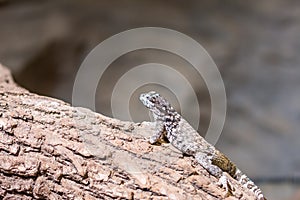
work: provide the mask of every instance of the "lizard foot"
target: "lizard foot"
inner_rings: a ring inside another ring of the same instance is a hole
[[[221,177],[219,179],[218,183],[217,183],[220,187],[225,188],[226,192],[225,198],[226,197],[233,196],[233,193],[232,193],[234,189],[233,188],[230,183],[226,175],[223,173]]]

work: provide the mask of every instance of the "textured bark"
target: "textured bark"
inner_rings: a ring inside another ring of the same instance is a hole
[[[103,116],[87,109],[73,107],[62,101],[34,94],[16,85],[7,69],[0,65],[0,197],[4,199],[148,199],[220,199],[224,197],[225,191],[217,186],[217,180],[201,167],[194,162],[192,158],[184,156],[168,144],[157,146],[148,144],[145,138],[153,133],[153,124],[148,122],[139,123],[125,122]],[[235,190],[234,195],[226,199],[254,199],[252,195],[233,180]]]

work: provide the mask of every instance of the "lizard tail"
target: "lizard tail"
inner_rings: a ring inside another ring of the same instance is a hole
[[[261,189],[257,186],[254,183],[251,179],[250,179],[243,173],[238,169],[236,169],[236,172],[234,176],[236,180],[237,180],[245,187],[254,192],[254,193],[257,197],[258,200],[266,200],[266,199],[262,193]]]

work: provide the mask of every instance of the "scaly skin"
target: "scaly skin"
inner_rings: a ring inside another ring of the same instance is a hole
[[[157,93],[153,91],[139,95],[141,102],[152,112],[156,125],[156,133],[150,138],[149,142],[152,144],[157,142],[164,136],[168,139],[171,144],[185,154],[194,156],[198,163],[204,167],[208,172],[219,179],[218,184],[226,189],[226,196],[233,194],[232,193],[232,188],[224,172],[226,172],[232,177],[240,182],[244,186],[254,192],[258,200],[266,200],[261,191],[250,179],[237,168],[235,164],[228,159],[224,154],[217,150],[214,146],[210,144],[195,130],[192,127],[189,123],[180,116],[170,104],[169,102]]]

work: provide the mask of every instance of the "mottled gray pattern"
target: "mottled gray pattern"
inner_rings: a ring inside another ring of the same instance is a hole
[[[218,184],[226,189],[226,196],[232,194],[232,188],[224,172],[226,172],[241,183],[244,186],[254,192],[258,200],[266,200],[259,188],[244,174],[240,170],[236,168],[235,164],[228,159],[224,154],[217,150],[214,146],[210,144],[185,120],[174,109],[167,100],[154,91],[140,95],[141,102],[152,112],[156,125],[156,133],[151,137],[149,142],[153,144],[159,141],[165,135],[171,144],[185,154],[194,156],[198,163],[202,165],[209,173],[219,178]]]

